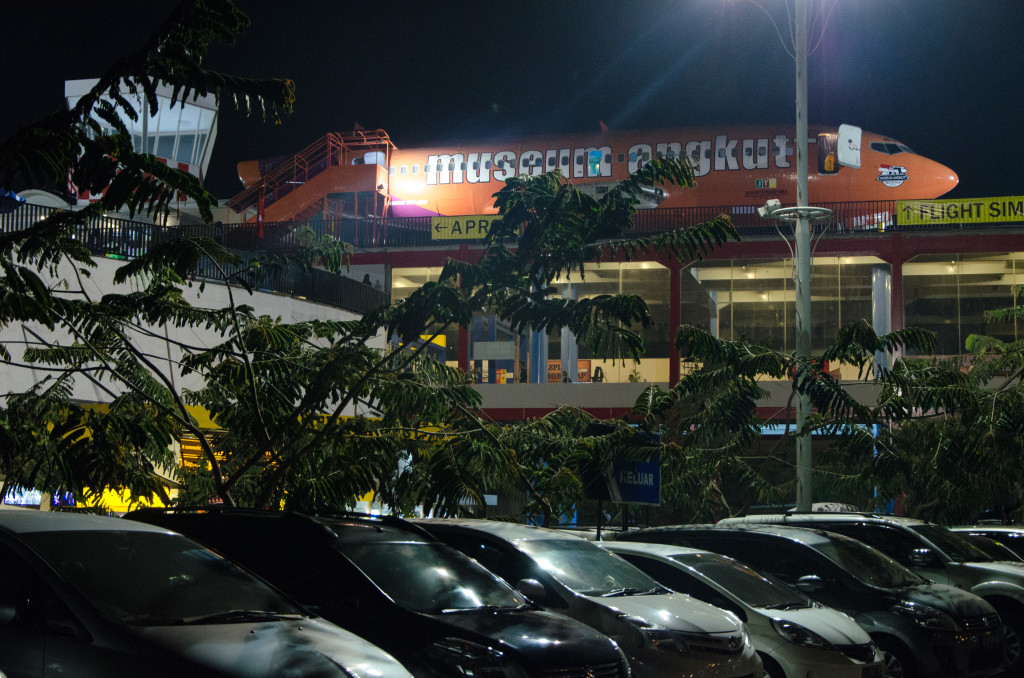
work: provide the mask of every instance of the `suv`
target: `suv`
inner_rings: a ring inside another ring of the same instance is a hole
[[[865,544],[838,534],[792,526],[753,525],[689,525],[639,529],[615,534],[618,540],[670,544],[700,548],[734,558],[758,570],[764,571],[801,590],[819,602],[851,615],[869,634],[883,652],[888,676],[991,676],[1001,668],[1003,653],[1001,621],[992,606],[977,596],[949,586],[933,584]]]
[[[742,622],[732,613],[669,590],[621,558],[580,537],[540,527],[487,520],[424,519],[415,521],[437,537],[472,557],[548,609],[562,612],[614,638],[627,653],[635,677],[761,678],[763,668]]]
[[[876,548],[924,577],[941,584],[946,584],[975,593],[990,603],[999,613],[1004,625],[1007,675],[1024,676],[1024,653],[1021,646],[1024,641],[1024,564],[996,560],[969,542],[965,535],[955,533],[946,527],[916,519],[868,513],[788,513],[759,515],[723,520],[720,524],[753,523],[769,523],[813,527],[844,534]]]
[[[547,676],[625,678],[629,671],[626,659],[614,641],[587,626],[559,614],[543,611],[474,561],[425,533],[422,529],[398,519],[363,516],[323,517],[296,513],[225,508],[205,509],[141,509],[125,516],[179,531],[243,564],[317,613],[387,649],[417,677],[483,675],[499,677]]]
[[[84,678],[123,676],[214,678],[276,678],[295,675],[346,678],[412,678],[401,664],[378,647],[300,608],[265,583],[196,542],[163,529],[113,518],[23,509],[0,512],[0,676],[19,678],[66,675]]]

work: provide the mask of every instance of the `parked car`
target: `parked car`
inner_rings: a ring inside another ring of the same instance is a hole
[[[1024,525],[990,524],[992,525],[956,526],[949,528],[954,532],[971,536],[982,536],[995,539],[1024,558]]]
[[[603,678],[625,678],[629,672],[627,660],[614,641],[584,624],[557,613],[541,610],[495,575],[412,524],[395,518],[310,516],[297,513],[223,508],[203,511],[144,509],[126,516],[179,531],[235,559],[319,614],[383,647],[400,660],[415,676],[459,676]]]
[[[671,544],[698,548],[726,555],[773,575],[804,592],[817,601],[852,616],[871,636],[883,653],[887,676],[983,676],[998,673],[1003,659],[1002,624],[993,607],[979,597],[950,586],[931,583],[875,549],[851,538],[819,530],[777,525],[716,525],[645,528],[616,534],[618,540]]]
[[[101,516],[21,510],[0,512],[0,674],[10,678],[38,678],[67,675],[77,678],[108,678],[112,676],[277,678],[284,676],[359,678],[411,678],[401,664],[378,647],[300,608],[271,587],[200,544],[164,529]]]
[[[788,513],[760,515],[726,520],[721,523],[772,523],[814,527],[847,535],[876,548],[917,573],[937,583],[950,585],[975,593],[989,602],[996,608],[1005,626],[1005,668],[1009,675],[1024,677],[1024,564],[995,560],[969,542],[964,534],[958,534],[943,526],[910,518],[867,513]]]
[[[815,602],[806,595],[771,575],[759,572],[736,560],[713,552],[674,545],[613,541],[601,543],[603,547],[622,557],[668,588],[733,612],[745,622],[755,648],[761,656],[766,676],[772,678],[799,678],[811,675],[823,675],[832,678],[883,678],[883,656],[867,633],[848,615]]]
[[[445,542],[469,555],[516,587],[537,603],[577,619],[616,639],[629,659],[635,677],[662,677],[762,677],[762,666],[742,622],[735,615],[666,588],[619,557],[580,537],[539,527],[487,520],[455,520],[425,519],[416,522]]]

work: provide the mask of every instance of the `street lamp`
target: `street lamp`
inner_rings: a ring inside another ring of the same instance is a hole
[[[794,11],[796,78],[797,199],[796,207],[781,208],[779,200],[770,200],[758,210],[761,217],[795,224],[796,294],[796,353],[799,358],[811,358],[811,310],[810,221],[829,218],[833,211],[808,205],[808,134],[807,111],[807,53],[808,49],[807,22],[807,0],[795,0]],[[810,436],[802,430],[811,410],[809,395],[799,394],[796,419],[797,434],[796,443],[796,509],[802,512],[810,512],[812,504],[812,461]]]

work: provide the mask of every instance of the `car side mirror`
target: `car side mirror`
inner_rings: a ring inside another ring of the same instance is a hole
[[[910,551],[909,560],[912,565],[918,567],[926,567],[935,565],[936,558],[932,550],[927,548],[917,548]]]
[[[531,600],[541,600],[547,597],[547,592],[543,585],[538,580],[531,578],[519,580],[516,585],[517,590]]]
[[[799,578],[796,582],[796,588],[806,593],[812,593],[823,589],[827,586],[825,582],[819,575],[806,575]]]

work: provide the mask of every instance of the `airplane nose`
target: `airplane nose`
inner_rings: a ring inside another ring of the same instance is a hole
[[[959,177],[953,170],[935,161],[930,161],[931,165],[928,172],[929,178],[929,183],[934,189],[935,194],[934,197],[938,197],[954,189],[959,184]]]

